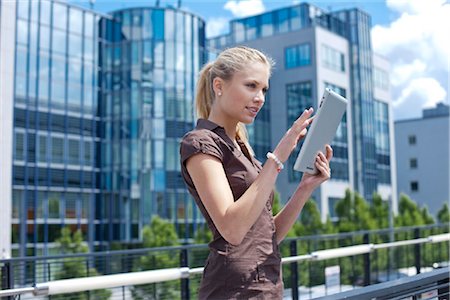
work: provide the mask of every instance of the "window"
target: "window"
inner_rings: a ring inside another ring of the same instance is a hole
[[[416,145],[417,141],[416,142],[416,137],[415,135],[411,135],[407,137],[409,138],[408,139],[409,145]]]
[[[410,188],[412,192],[418,192],[419,190],[419,183],[417,181],[414,181],[410,182]]]
[[[410,169],[417,169],[418,165],[417,160],[417,158],[411,158],[410,161]]]
[[[287,127],[289,128],[292,124],[298,117],[304,109],[311,107],[313,102],[312,97],[312,84],[309,80],[305,82],[301,82],[289,84],[286,86],[287,108]],[[293,182],[297,181],[301,179],[301,173],[293,170],[292,168],[294,164],[300,148],[300,143],[290,157],[288,162],[289,178],[289,182]]]
[[[388,90],[389,88],[389,80],[388,73],[385,71],[375,67],[373,69],[373,77],[374,85],[377,89],[378,88],[385,90]]]
[[[52,147],[51,145],[52,152],[51,150],[52,157],[51,159],[53,163],[63,163],[64,161],[64,138],[52,137]]]
[[[16,132],[15,135],[15,146],[14,159],[17,160],[23,160],[25,159],[24,150],[24,133]]]
[[[322,56],[321,58],[323,66],[334,71],[345,72],[345,63],[344,54],[332,48],[325,45],[322,45],[322,50],[321,54]]]
[[[311,61],[311,56],[310,45],[308,44],[300,44],[295,46],[287,47],[285,50],[285,65],[286,69],[287,69],[308,65],[310,65]]]

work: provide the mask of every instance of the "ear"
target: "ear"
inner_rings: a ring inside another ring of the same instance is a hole
[[[219,95],[220,96],[223,92],[224,83],[223,79],[219,78],[220,77],[215,77],[212,82],[213,88],[215,95]]]

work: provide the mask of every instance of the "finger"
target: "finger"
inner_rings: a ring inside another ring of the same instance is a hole
[[[316,166],[316,167],[320,173],[324,176],[328,178],[330,178],[330,172],[329,168],[328,168],[323,164],[318,161],[317,160],[315,164]]]
[[[326,169],[329,169],[328,161],[327,160],[323,160],[319,155],[316,160],[317,162],[318,163],[323,167]]]
[[[329,162],[332,159],[333,155],[333,151],[332,147],[328,144],[326,146],[326,158]]]
[[[312,107],[308,109],[303,111],[303,112],[300,116],[294,123],[292,127],[294,128],[297,133],[300,133],[303,129],[307,127],[312,123],[313,117],[311,117],[312,114],[314,110]]]

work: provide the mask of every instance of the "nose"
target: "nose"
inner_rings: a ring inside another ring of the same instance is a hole
[[[260,102],[264,103],[265,101],[265,96],[262,90],[260,90],[255,96],[253,100],[256,102]]]

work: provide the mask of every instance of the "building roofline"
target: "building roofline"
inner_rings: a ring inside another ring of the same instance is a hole
[[[114,10],[109,12],[111,15],[122,11],[135,10],[135,9],[142,10],[144,9],[149,10],[147,9],[154,10],[172,10],[177,12],[181,12],[192,16],[203,21],[206,25],[206,20],[201,16],[190,11],[185,10],[181,8],[178,8],[170,6],[163,7],[161,6],[136,6],[134,7],[130,7],[119,9]]]

